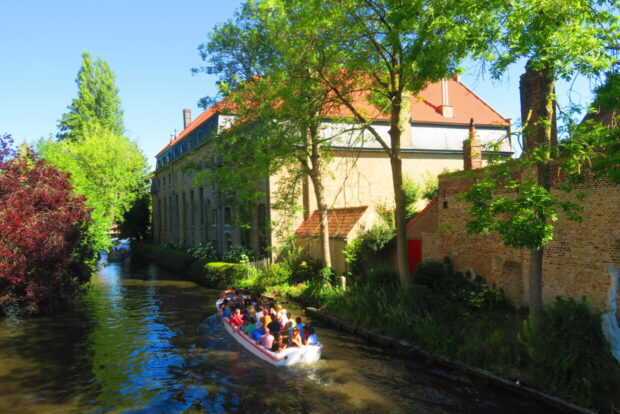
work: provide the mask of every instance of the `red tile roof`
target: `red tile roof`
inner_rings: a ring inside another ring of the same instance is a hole
[[[453,79],[448,79],[448,104],[454,108],[454,114],[453,118],[447,118],[443,116],[441,112],[442,98],[442,82],[437,82],[427,85],[425,89],[420,92],[419,99],[413,98],[411,104],[411,111],[413,122],[417,122],[469,124],[471,117],[475,120],[476,125],[485,125],[510,126],[509,120],[503,117],[487,104],[472,91],[463,84]]]
[[[346,238],[353,228],[358,222],[368,208],[367,206],[361,206],[359,207],[352,207],[328,209],[328,220],[329,234],[330,238]],[[320,223],[318,210],[315,210],[299,227],[295,232],[295,236],[320,237]]]
[[[453,107],[454,116],[450,118],[444,117],[441,112],[442,98],[442,81],[428,84],[425,89],[411,99],[411,114],[413,123],[464,124],[468,125],[472,117],[477,125],[490,125],[506,127],[510,125],[509,119],[504,118],[463,84],[453,79],[448,79],[448,104]],[[171,141],[155,156],[158,156],[181,140],[210,118],[221,112],[234,113],[234,105],[227,100],[223,101],[205,111],[193,121],[178,135]],[[355,92],[354,97],[354,106],[368,118],[379,120],[389,120],[389,114],[382,112],[365,98],[367,92]],[[328,110],[326,116],[331,117],[353,117],[348,108],[336,106]]]
[[[205,122],[212,118],[214,116],[219,113],[226,112],[234,112],[233,105],[226,100],[222,100],[217,104],[211,107],[206,110],[196,118],[179,134],[170,141],[156,156],[157,157],[180,141],[196,129]]]

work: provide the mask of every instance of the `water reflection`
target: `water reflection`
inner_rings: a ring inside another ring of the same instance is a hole
[[[55,316],[26,319],[13,316],[0,321],[0,413],[78,412],[125,412],[148,413],[158,412],[327,413],[545,413],[549,410],[488,388],[459,373],[447,372],[408,355],[392,355],[356,337],[320,327],[321,342],[326,346],[324,359],[313,365],[288,368],[276,368],[254,357],[230,338],[213,313],[217,292],[201,288],[153,265],[132,260],[103,267],[82,299],[66,312]]]

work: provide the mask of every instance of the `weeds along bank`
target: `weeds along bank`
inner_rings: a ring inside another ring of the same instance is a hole
[[[454,274],[443,264],[431,261],[421,263],[416,270],[413,287],[405,290],[399,287],[397,274],[388,266],[378,265],[361,274],[349,275],[349,284],[345,291],[339,288],[335,275],[328,269],[322,269],[320,263],[303,259],[297,250],[291,249],[282,255],[283,260],[259,271],[248,265],[248,253],[240,250],[223,259],[215,256],[208,258],[192,250],[193,254],[172,249],[142,244],[137,250],[159,263],[209,288],[247,288],[272,296],[279,296],[307,305],[317,306],[333,314],[363,326],[378,329],[396,338],[405,339],[430,352],[453,357],[470,365],[483,368],[509,379],[518,379],[530,386],[581,405],[611,413],[611,407],[620,407],[620,366],[612,356],[601,330],[600,315],[586,300],[558,299],[547,307],[545,317],[536,323],[527,322],[527,309],[514,309],[507,302],[502,291],[486,284],[481,278],[470,280]],[[246,263],[208,262],[210,260],[226,260]]]

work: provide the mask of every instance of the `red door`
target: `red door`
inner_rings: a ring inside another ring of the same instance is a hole
[[[409,271],[411,275],[414,271],[416,266],[422,259],[421,240],[408,240],[408,253]]]

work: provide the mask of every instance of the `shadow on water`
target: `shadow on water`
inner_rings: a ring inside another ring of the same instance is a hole
[[[442,370],[412,356],[387,352],[356,337],[319,326],[320,338],[325,347],[324,359],[310,366],[278,368],[259,360],[230,338],[214,313],[214,303],[219,292],[199,287],[150,263],[133,259],[101,268],[85,295],[63,314],[36,318],[9,317],[0,321],[0,413],[76,412],[108,412],[157,413],[161,412],[258,413],[525,413],[549,413],[548,409],[493,390],[461,374]]]

